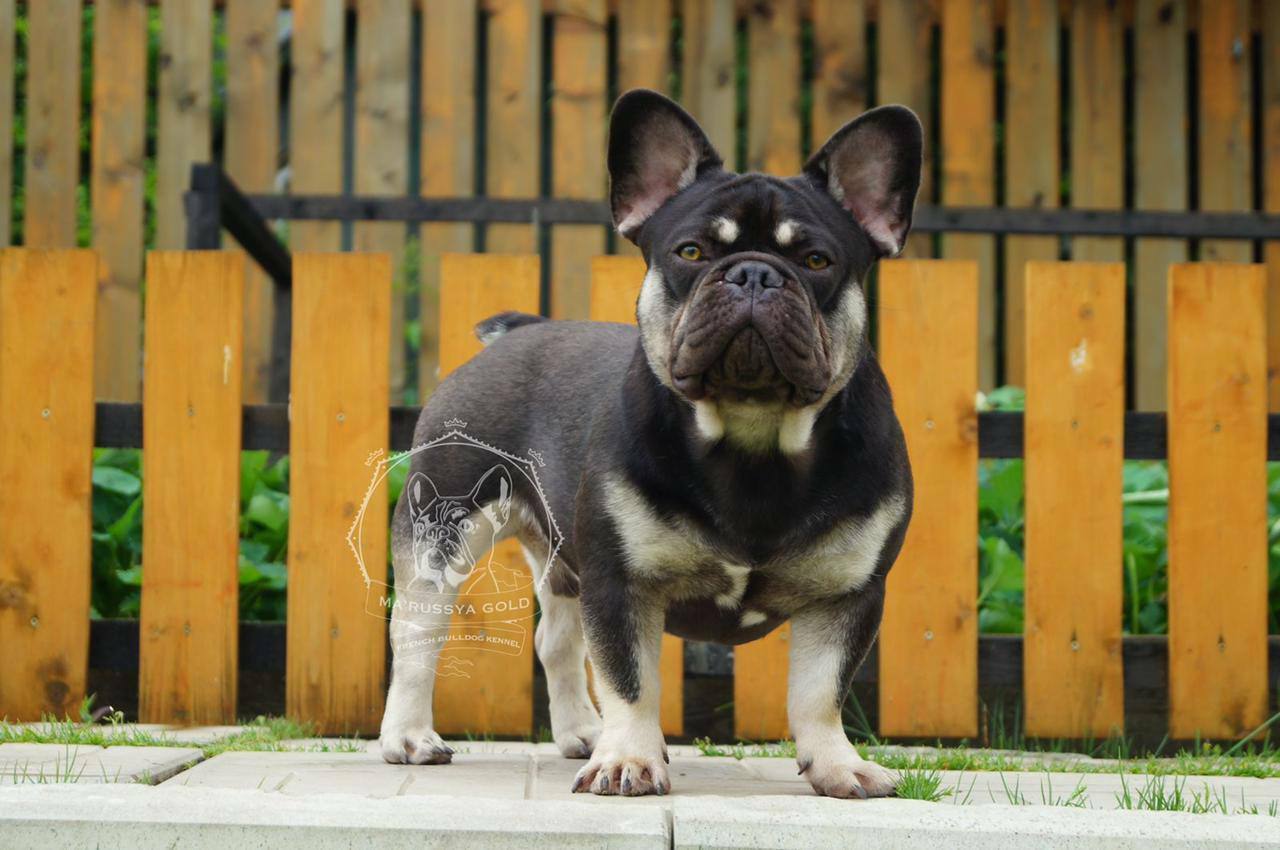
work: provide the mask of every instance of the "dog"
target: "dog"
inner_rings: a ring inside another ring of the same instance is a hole
[[[885,377],[868,340],[865,281],[876,260],[900,253],[910,228],[922,159],[922,127],[910,109],[892,105],[868,111],[836,131],[793,178],[732,173],[693,118],[660,93],[633,89],[614,104],[608,143],[611,212],[616,231],[640,247],[648,267],[637,303],[637,325],[548,320],[514,312],[491,317],[476,328],[486,348],[442,383],[421,414],[415,439],[426,442],[460,416],[491,446],[536,448],[545,461],[545,499],[565,538],[554,559],[548,556],[549,532],[526,482],[513,480],[511,520],[501,532],[518,537],[535,572],[551,561],[537,583],[541,614],[534,645],[546,671],[553,738],[564,757],[587,759],[571,790],[609,795],[666,794],[670,789],[665,743],[659,724],[659,652],[664,631],[692,640],[742,644],[791,622],[787,710],[800,770],[818,794],[845,798],[889,795],[895,774],[860,756],[843,731],[840,710],[853,676],[879,629],[888,572],[900,549],[910,519],[913,489],[906,447]],[[379,742],[385,760],[395,763],[447,763],[453,754],[432,727],[433,663],[396,658]],[[412,471],[430,474],[444,492],[467,492],[488,466],[464,454],[422,453]],[[397,588],[414,580],[413,494],[401,497],[392,520],[392,554]],[[392,638],[443,625],[430,605],[392,613]],[[491,477],[473,492],[473,520],[503,494]],[[602,717],[588,695],[584,658],[591,659]],[[477,521],[465,541],[472,550],[491,542]],[[435,589],[447,604],[455,588],[447,582]]]

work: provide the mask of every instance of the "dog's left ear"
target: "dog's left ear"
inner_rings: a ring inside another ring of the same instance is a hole
[[[615,104],[610,121],[608,148],[608,166],[610,177],[610,199],[613,222],[619,233],[634,242],[639,227],[670,198],[693,182],[702,172],[721,168],[722,160],[696,121],[673,101],[655,91],[636,89],[625,93]]]
[[[870,110],[837,130],[805,165],[804,172],[823,187],[847,210],[870,237],[883,256],[895,256],[904,247],[920,182],[923,136],[921,124],[914,112],[904,106],[890,105]]]

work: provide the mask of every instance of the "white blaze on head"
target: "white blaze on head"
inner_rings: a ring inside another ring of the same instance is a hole
[[[740,229],[737,223],[731,219],[722,216],[713,220],[713,233],[718,240],[726,244],[732,244],[737,240],[740,233]]]
[[[791,244],[800,233],[800,228],[798,222],[789,219],[785,219],[778,224],[775,230],[774,235],[775,241],[779,247],[786,247]]]

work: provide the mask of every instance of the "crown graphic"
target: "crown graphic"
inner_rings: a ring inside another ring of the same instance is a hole
[[[455,417],[445,421],[445,426],[449,428],[463,429],[467,426],[467,422]]]

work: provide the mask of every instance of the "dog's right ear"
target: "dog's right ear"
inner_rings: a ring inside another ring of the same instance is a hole
[[[406,489],[408,493],[411,514],[419,513],[439,497],[438,492],[432,480],[422,472],[414,472],[406,483]]]
[[[671,197],[689,185],[704,171],[718,169],[722,166],[722,159],[694,119],[673,101],[652,90],[634,89],[621,96],[613,108],[609,132],[608,159],[612,219],[619,233],[633,241],[641,225]]]

